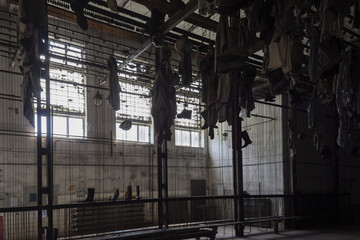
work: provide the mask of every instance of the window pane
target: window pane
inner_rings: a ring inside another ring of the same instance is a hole
[[[181,146],[181,130],[175,130],[175,145],[180,146]]]
[[[151,120],[150,103],[150,99],[143,96],[135,95],[136,94],[147,95],[149,94],[149,89],[142,86],[126,83],[120,82],[120,85],[123,92],[120,95],[120,102],[121,100],[120,109],[116,113],[117,117],[121,119],[126,119],[137,120],[143,122],[150,122]],[[131,93],[136,93],[132,95]]]
[[[139,126],[139,142],[149,142],[149,127],[147,126]]]
[[[54,116],[53,119],[53,134],[56,135],[67,135],[67,118],[65,117]]]
[[[191,146],[190,141],[190,132],[188,131],[176,130],[175,133],[175,145],[182,146]]]
[[[46,131],[47,129],[46,117],[43,116],[42,118],[41,127],[42,134],[46,134],[48,132]],[[37,136],[37,113],[34,117],[35,125],[35,133]]]
[[[77,118],[69,118],[69,135],[72,136],[78,136],[83,137],[84,133],[84,124],[83,119]]]
[[[130,129],[126,131],[120,128],[119,127],[120,124],[117,124],[117,128],[116,133],[118,141],[119,140],[133,141],[137,141],[137,125],[134,125],[134,123]]]
[[[200,147],[200,132],[191,132],[191,146],[194,147]]]

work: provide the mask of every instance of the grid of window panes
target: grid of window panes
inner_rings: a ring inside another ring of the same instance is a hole
[[[54,115],[52,119],[53,123],[52,133],[60,137],[84,137],[85,109],[85,88],[78,84],[84,84],[85,81],[82,69],[82,65],[68,59],[82,60],[82,48],[57,41],[51,40],[49,48],[50,53],[55,56],[50,57],[50,61],[49,76],[51,81],[50,88],[50,102]],[[45,79],[41,79],[41,86],[44,90],[41,94],[41,98],[45,99]],[[42,132],[46,134],[46,122],[42,120]]]
[[[151,110],[149,94],[149,89],[143,86],[133,84],[129,83],[120,82],[120,84],[122,91],[120,94],[120,110],[117,111],[116,114],[117,119],[120,120],[129,119],[133,121],[141,122],[151,124]]]
[[[77,63],[66,60],[60,59],[55,56],[50,58],[50,67],[49,71],[50,79],[53,79],[68,82],[70,83],[64,83],[56,81],[52,81],[50,86],[50,90],[51,94],[50,102],[54,110],[60,112],[69,112],[83,114],[85,113],[85,89],[83,86],[79,86],[79,84],[84,84],[84,76],[82,70],[82,65]],[[60,56],[65,57],[69,57],[78,59],[82,59],[82,52],[81,48],[73,46],[69,46],[68,44],[50,41],[50,53]],[[66,65],[76,67],[79,71],[70,70],[63,68],[58,67],[57,64]],[[41,82],[43,88],[45,88],[45,82],[43,79]]]
[[[201,110],[200,97],[201,81],[196,81],[190,85],[192,87],[184,87],[179,90],[177,94],[177,114],[182,113],[184,109],[191,110],[191,119],[181,118],[176,117],[175,122],[175,128],[176,126],[175,135],[175,146],[195,147],[199,147],[203,146],[203,141],[201,131]]]
[[[189,110],[191,110],[191,119],[177,118],[176,116],[175,122],[176,126],[180,127],[184,127],[191,128],[199,129],[201,124],[201,117],[200,112],[201,114],[200,100],[199,98],[191,97],[186,97],[183,95],[177,95],[177,114],[180,114],[184,109]]]
[[[175,132],[175,144],[176,146],[195,147],[200,147],[202,146],[201,137],[201,132],[199,131],[186,130],[182,130],[176,129]]]
[[[150,126],[146,125],[132,124],[131,128],[128,130],[124,130],[120,128],[119,129],[120,122],[118,122],[116,127],[116,139],[119,140],[129,141],[145,143],[149,143],[150,141]]]

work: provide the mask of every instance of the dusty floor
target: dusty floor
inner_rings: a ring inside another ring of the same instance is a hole
[[[222,227],[218,229],[218,233],[215,239],[222,240],[232,239],[253,240],[289,240],[287,239],[296,240],[360,240],[360,226],[359,225],[355,226],[344,226],[336,228],[327,229],[307,230],[280,230],[279,234],[273,234],[271,229],[252,227],[251,228],[247,227],[245,229],[245,233],[246,237],[240,238],[236,238],[234,230],[231,226],[226,227]]]

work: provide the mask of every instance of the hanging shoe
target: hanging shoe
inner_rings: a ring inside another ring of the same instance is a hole
[[[116,0],[107,0],[107,4],[110,10],[114,12],[117,12],[117,4]]]
[[[251,141],[247,131],[245,130],[241,132],[241,137],[245,142],[243,146],[240,148],[244,148],[253,142]]]
[[[71,1],[70,5],[76,16],[77,22],[81,29],[86,30],[84,31],[88,30],[88,25],[86,17],[84,15],[83,11],[90,1],[91,0],[71,0]]]
[[[119,191],[117,188],[114,194],[114,195],[109,198],[110,201],[116,201],[119,195]]]
[[[185,107],[180,114],[177,114],[177,118],[190,119],[191,119],[192,110],[187,110]]]
[[[80,202],[92,202],[94,198],[95,189],[93,188],[88,188],[87,191],[88,189],[87,198],[84,200]]]

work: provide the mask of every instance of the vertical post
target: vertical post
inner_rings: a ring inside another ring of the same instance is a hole
[[[168,198],[168,167],[167,162],[168,158],[167,147],[167,141],[165,140],[163,140],[163,154],[162,158],[163,162],[163,185],[162,183],[163,195],[164,199],[163,204],[163,213],[164,227],[167,229],[169,225],[169,217]]]
[[[297,187],[297,161],[296,154],[294,154],[296,149],[295,141],[296,137],[295,135],[296,121],[296,112],[294,108],[294,105],[290,104],[289,107],[288,121],[289,135],[288,144],[290,151],[290,156],[291,170],[292,192],[293,196],[292,209],[292,214],[293,216],[297,216],[298,201],[298,195],[297,197],[298,192]],[[296,228],[296,223],[293,219],[293,227]],[[288,102],[290,102],[290,96],[288,96]]]
[[[163,220],[163,205],[162,186],[162,149],[160,144],[159,143],[157,148],[158,166],[158,171],[157,169],[158,177],[158,225],[161,230],[162,230],[164,221]]]
[[[238,124],[237,122],[238,127],[237,136],[238,140],[237,159],[237,171],[238,175],[237,184],[238,190],[237,188],[238,194],[238,198],[239,204],[238,208],[239,214],[239,221],[242,222],[244,221],[244,212],[243,183],[243,161],[242,157],[241,140],[241,135],[242,123],[237,113],[237,118]],[[244,235],[244,225],[239,225],[238,233],[237,237],[243,237]]]
[[[39,91],[36,95],[37,101],[37,201],[38,207],[37,211],[38,229],[38,239],[42,239],[42,208],[41,210],[42,204],[42,152],[42,122],[41,115],[39,114],[41,111],[41,94]]]
[[[53,234],[53,208],[52,210],[53,204],[53,173],[52,144],[52,140],[51,136],[52,132],[52,125],[50,113],[50,87],[49,64],[50,59],[49,56],[49,43],[48,34],[46,34],[45,39],[46,46],[45,63],[45,68],[44,68],[46,84],[46,119],[47,125],[46,142],[47,154],[46,158],[47,170],[47,177],[46,175],[47,181],[47,201],[48,199],[47,206],[48,206],[47,211],[47,217],[48,223],[47,225],[48,229],[49,239],[52,240],[54,235]]]
[[[334,162],[335,160],[334,167],[334,177],[335,193],[335,197],[333,200],[333,202],[334,200],[336,205],[334,206],[336,214],[337,214],[336,217],[335,221],[341,220],[340,219],[340,195],[339,197],[340,191],[340,182],[339,163],[339,146],[337,143],[337,136],[335,133],[334,142],[335,145],[334,150]],[[339,127],[339,117],[337,112],[335,112],[336,116],[335,124],[334,125],[335,129],[338,129]]]
[[[39,71],[39,78],[45,79],[45,109],[42,109],[42,104],[41,93],[39,90],[36,94],[37,102],[37,178],[38,182],[37,193],[37,197],[38,207],[37,211],[38,217],[38,239],[42,239],[43,232],[46,232],[46,240],[51,240],[54,238],[53,231],[53,180],[52,137],[51,138],[52,128],[50,102],[50,89],[49,66],[49,45],[48,32],[37,33],[38,42],[45,45],[45,49],[44,53],[45,59],[41,64]],[[45,204],[43,203],[42,199],[44,195],[47,197],[46,212],[47,223],[46,230],[43,226],[43,216],[42,212]],[[43,146],[42,137],[42,117],[45,117],[46,121],[46,131],[45,146]],[[44,182],[43,175],[43,164],[45,164],[46,174],[46,183]],[[41,49],[40,45],[38,48]],[[46,5],[46,0],[44,0]]]
[[[235,140],[236,138],[234,126],[232,126],[232,143],[233,149],[232,153],[233,153],[232,159],[233,169],[233,192],[234,196],[238,196],[237,185],[237,156],[235,148],[234,150],[235,144]],[[235,221],[239,221],[238,209],[237,198],[234,198],[234,219]],[[234,226],[235,230],[237,229],[237,226]]]
[[[169,222],[169,216],[168,199],[167,201],[168,195],[168,183],[167,160],[167,141],[163,140],[162,144],[158,144],[158,150],[157,148],[158,154],[158,199],[159,197],[158,206],[158,220],[159,218],[158,224],[160,229],[164,228],[168,228]]]

